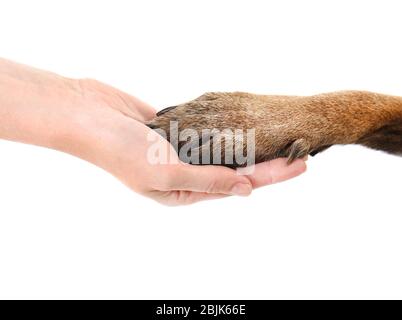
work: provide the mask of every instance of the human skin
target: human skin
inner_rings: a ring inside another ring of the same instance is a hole
[[[166,205],[182,205],[204,200],[220,198],[231,195],[247,196],[256,188],[286,180],[297,176],[306,170],[305,160],[299,159],[289,166],[285,158],[257,164],[250,175],[241,175],[229,168],[218,166],[196,166],[182,163],[169,143],[158,134],[147,127],[144,123],[155,117],[156,111],[150,106],[136,98],[110,86],[91,79],[71,79],[16,63],[0,58],[0,138],[49,148],[68,153],[97,165],[112,174],[134,191]],[[171,161],[167,164],[153,164],[148,161],[147,154],[149,147],[160,143],[160,149],[168,153]]]

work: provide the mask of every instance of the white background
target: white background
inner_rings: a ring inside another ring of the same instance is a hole
[[[335,147],[309,160],[308,172],[294,180],[255,191],[249,198],[234,198],[201,203],[188,207],[168,208],[133,193],[107,173],[83,161],[55,151],[0,140],[0,298],[331,298],[402,298],[402,216],[401,203],[402,159],[356,146]],[[0,56],[72,77],[90,77],[106,82],[141,98],[159,109],[192,99],[207,91],[246,91],[261,93],[306,95],[342,89],[360,89],[402,95],[402,22],[400,1],[165,1],[0,1]]]

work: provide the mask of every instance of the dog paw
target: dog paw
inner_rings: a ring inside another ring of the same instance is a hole
[[[313,150],[311,141],[297,129],[297,124],[293,123],[283,109],[277,107],[282,103],[286,102],[284,97],[273,97],[269,102],[260,96],[247,93],[216,93],[212,92],[203,95],[189,102],[175,106],[168,107],[158,112],[157,117],[146,124],[151,128],[161,132],[175,147],[182,161],[193,163],[202,162],[200,154],[208,151],[221,161],[220,163],[212,162],[232,167],[237,167],[247,165],[250,159],[256,163],[273,159],[279,157],[288,157],[288,164],[299,158],[303,158]],[[189,160],[188,153],[194,153],[198,154]],[[202,158],[212,161],[213,155]],[[191,135],[192,141],[187,141]]]

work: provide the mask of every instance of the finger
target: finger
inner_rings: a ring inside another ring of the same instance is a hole
[[[160,203],[168,206],[172,206],[189,205],[197,202],[209,200],[214,200],[223,198],[229,196],[222,194],[216,194],[200,192],[185,191],[179,190],[181,191],[172,191],[164,192],[160,194],[156,197],[153,198]]]
[[[142,112],[145,119],[146,120],[150,120],[156,116],[156,111],[157,110],[147,103],[135,97],[125,93],[121,93],[128,99],[129,99],[129,103],[131,107],[136,108],[140,108]]]
[[[238,175],[235,170],[230,169],[226,167],[209,165],[207,166],[200,166],[183,164],[178,166],[173,174],[172,182],[169,187],[173,190],[185,190],[197,192],[202,192],[210,194],[220,194],[246,196],[250,194],[252,190],[252,186],[249,179],[245,176]]]
[[[256,188],[284,181],[290,179],[299,175],[306,171],[306,165],[304,161],[300,159],[295,160],[292,164],[288,165],[287,163],[287,159],[281,158],[261,163],[255,165],[253,172],[247,176],[250,180],[252,184],[253,188]]]
[[[112,105],[116,104],[120,106],[119,110],[125,114],[132,117],[142,121],[146,121],[154,118],[156,114],[156,110],[152,107],[146,103],[137,98],[130,95],[114,87],[92,79],[80,79],[79,81],[80,87],[87,88],[90,90],[94,90],[99,91],[104,93],[104,98],[111,100]]]
[[[136,97],[130,95],[115,88],[114,89],[115,91],[130,109],[130,110],[134,112],[138,112],[139,111],[143,119],[140,120],[147,121],[153,119],[156,115],[156,109]]]

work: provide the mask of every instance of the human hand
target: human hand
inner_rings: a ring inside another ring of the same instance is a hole
[[[288,166],[285,159],[277,159],[269,162],[257,164],[251,175],[240,175],[234,170],[219,166],[197,166],[181,163],[171,145],[157,133],[143,124],[155,116],[155,109],[138,99],[107,85],[94,80],[84,79],[78,80],[68,79],[46,72],[0,59],[0,138],[35,144],[67,152],[86,160],[110,172],[134,191],[167,205],[179,205],[188,204],[203,200],[220,198],[230,195],[248,196],[253,189],[292,178],[304,172],[306,167],[303,160],[298,160]],[[151,164],[148,156],[151,145],[165,152],[169,160],[168,164]]]
[[[204,200],[221,198],[230,195],[247,196],[256,188],[290,179],[305,171],[306,167],[304,160],[297,160],[291,165],[287,165],[287,159],[279,159],[255,165],[254,170],[250,170],[251,174],[245,175],[225,167],[209,165],[205,166],[198,166],[186,164],[179,160],[175,151],[167,141],[143,124],[155,116],[155,110],[143,102],[116,89],[93,80],[79,80],[83,96],[89,98],[87,105],[91,104],[115,111],[115,120],[112,127],[106,130],[113,135],[108,135],[110,139],[103,142],[104,146],[108,152],[100,152],[97,158],[102,159],[102,163],[97,164],[113,174],[133,190],[166,205],[182,205]],[[151,144],[159,150],[164,150],[165,157],[169,159],[169,164],[150,163],[149,152]],[[98,113],[94,118],[103,117]]]

